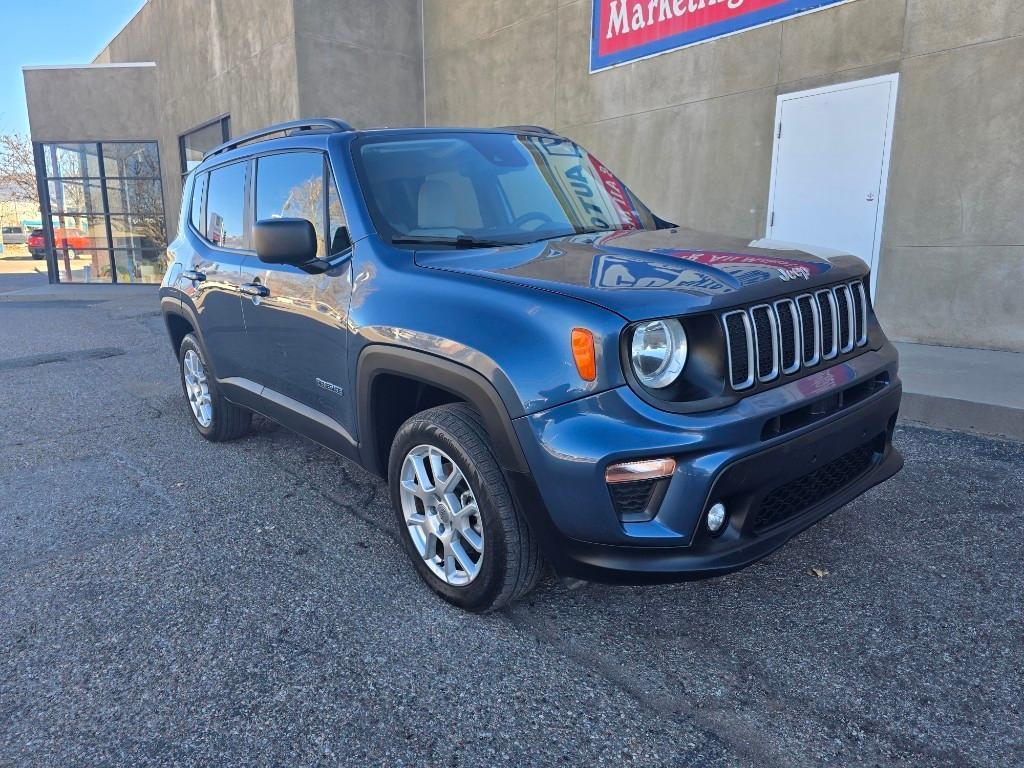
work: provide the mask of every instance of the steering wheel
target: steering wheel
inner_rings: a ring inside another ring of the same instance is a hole
[[[525,227],[526,223],[532,221],[537,221],[539,225],[550,224],[555,224],[554,220],[548,214],[538,211],[528,212],[516,218],[512,223],[513,228],[520,228]]]

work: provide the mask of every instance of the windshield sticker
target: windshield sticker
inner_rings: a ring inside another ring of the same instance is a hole
[[[596,230],[641,228],[639,216],[624,187],[607,168],[598,165],[591,156],[569,140],[550,137],[520,136],[519,139],[533,155],[541,172],[556,195],[568,219],[582,228]],[[601,177],[595,177],[595,170]]]

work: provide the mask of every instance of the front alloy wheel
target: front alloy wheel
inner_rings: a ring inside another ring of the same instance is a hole
[[[451,586],[464,586],[473,581],[480,571],[484,556],[484,533],[482,520],[475,496],[462,471],[452,458],[438,448],[428,445],[418,445],[407,453],[401,469],[401,503],[404,520],[414,547],[432,573]]]
[[[524,515],[516,507],[479,412],[462,402],[428,409],[406,420],[392,442],[388,467],[388,482],[399,532],[404,547],[421,577],[442,598],[466,610],[484,612],[501,608],[525,594],[536,584],[543,566],[539,546]]]

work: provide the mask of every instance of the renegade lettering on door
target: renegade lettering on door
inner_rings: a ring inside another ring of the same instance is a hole
[[[776,21],[851,0],[594,0],[593,9],[591,51],[591,72]]]

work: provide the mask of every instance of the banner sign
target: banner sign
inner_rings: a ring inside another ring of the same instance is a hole
[[[593,0],[591,52],[591,72],[690,45],[844,2],[850,0]]]

